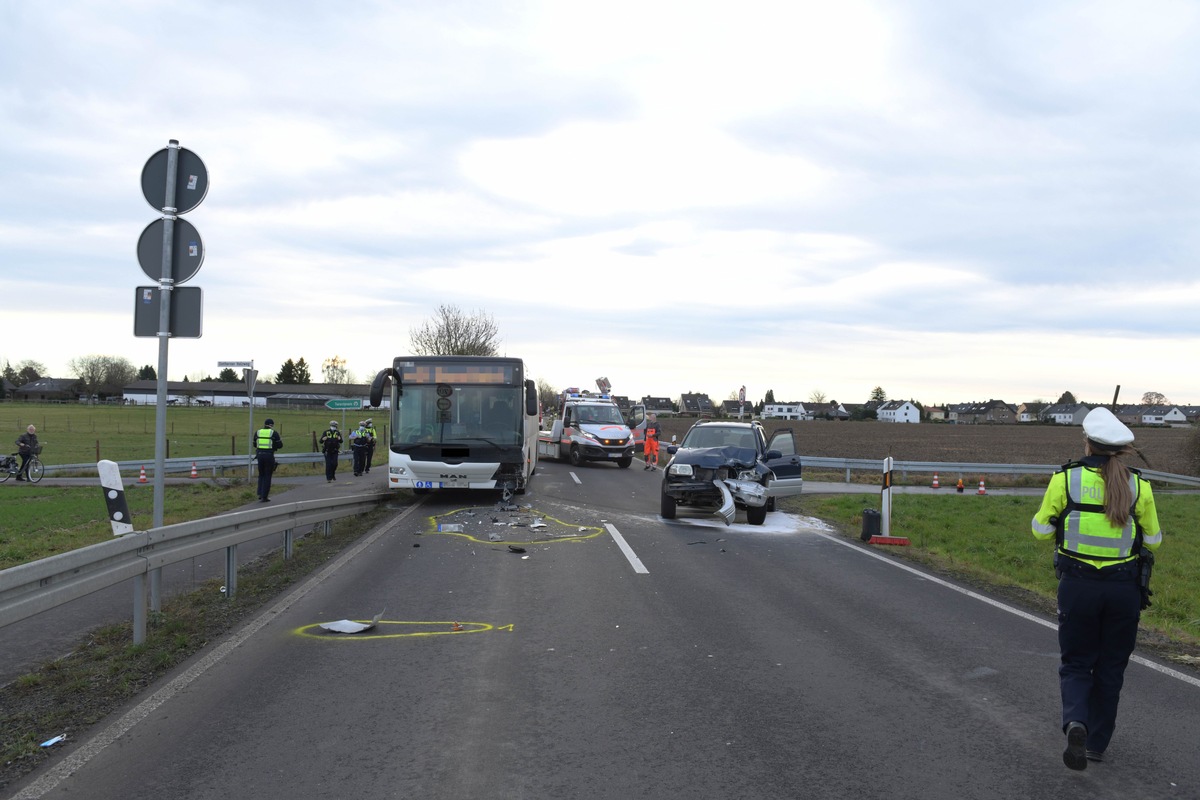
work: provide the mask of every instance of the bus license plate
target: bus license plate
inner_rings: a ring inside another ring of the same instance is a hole
[[[443,488],[443,482],[427,481],[413,481],[414,488],[419,489],[436,489]]]

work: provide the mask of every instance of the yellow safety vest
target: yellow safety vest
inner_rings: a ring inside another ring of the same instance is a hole
[[[1137,523],[1132,513],[1124,526],[1120,528],[1114,527],[1104,513],[1104,481],[1099,471],[1079,465],[1071,465],[1064,472],[1068,503],[1063,516],[1059,521],[1060,538],[1059,547],[1062,552],[1072,556],[1116,563],[1137,557],[1133,551],[1137,532]],[[1131,470],[1129,480],[1135,505],[1139,497],[1139,476]]]
[[[270,428],[261,428],[256,435],[256,448],[260,450],[273,450],[273,437],[274,431]]]

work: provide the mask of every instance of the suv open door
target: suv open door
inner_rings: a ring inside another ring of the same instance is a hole
[[[773,433],[768,446],[768,457],[764,462],[772,471],[774,475],[767,488],[769,496],[773,498],[792,496],[801,494],[803,486],[802,463],[796,448],[793,430],[783,429]]]

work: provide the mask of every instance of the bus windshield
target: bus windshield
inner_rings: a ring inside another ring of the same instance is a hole
[[[523,443],[524,408],[522,387],[497,384],[465,385],[423,385],[406,383],[393,409],[393,429],[392,444],[398,446],[432,443],[441,444],[485,441],[497,445],[519,445]]]

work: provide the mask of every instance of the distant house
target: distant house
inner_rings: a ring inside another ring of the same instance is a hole
[[[640,399],[647,411],[664,412],[674,412],[674,405],[669,397],[661,397],[645,396]]]
[[[808,420],[814,419],[812,415],[802,403],[778,403],[764,404],[761,414],[762,419]]]
[[[1082,425],[1083,419],[1092,408],[1088,405],[1076,403],[1056,404],[1046,407],[1042,413],[1042,421],[1066,425]]]
[[[685,393],[681,395],[678,405],[679,410],[681,414],[686,415],[704,417],[711,417],[714,413],[714,406],[711,400],[707,394],[697,393]]]
[[[1048,405],[1042,402],[1031,402],[1029,403],[1022,403],[1017,409],[1017,421],[1021,423],[1040,421],[1042,412]]]
[[[890,400],[880,404],[876,409],[878,421],[894,423],[920,423],[920,411],[911,401]]]
[[[308,408],[321,407],[329,400],[360,399],[366,408],[369,396],[369,386],[365,384],[258,384],[255,391],[254,407]],[[189,381],[167,381],[167,401],[168,405],[231,406],[243,407],[250,404],[245,382]],[[140,380],[125,386],[123,394],[126,403],[141,405],[157,405],[157,380]],[[390,398],[385,398],[382,407],[390,409]]]
[[[13,395],[14,400],[29,402],[79,402],[81,391],[78,379],[65,379],[41,378],[25,384],[15,389]]]
[[[927,417],[930,421],[939,422],[947,421],[948,413],[946,408],[938,406],[931,406],[926,409],[926,413]]]
[[[1187,422],[1187,415],[1177,406],[1142,406],[1140,408],[1139,423],[1145,425],[1160,425],[1183,424]]]
[[[1013,424],[1017,422],[1018,417],[1016,408],[999,400],[994,399],[984,402],[952,404],[949,408],[949,415],[951,420],[959,424]]]

